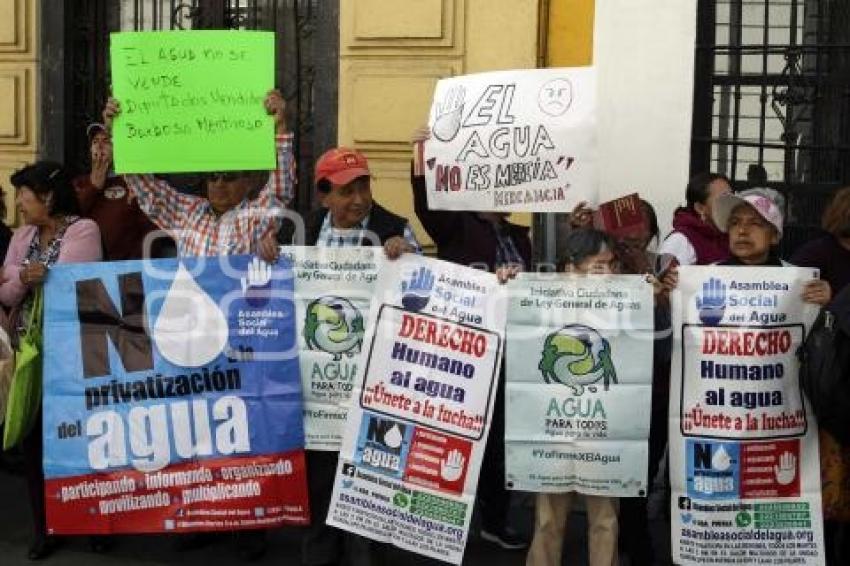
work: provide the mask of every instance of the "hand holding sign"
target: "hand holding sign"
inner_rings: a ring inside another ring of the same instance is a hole
[[[267,94],[264,102],[264,106],[268,114],[274,116],[276,131],[277,134],[285,134],[287,130],[285,111],[285,101],[280,91],[275,88]]]
[[[102,112],[102,117],[103,123],[107,130],[107,131],[111,132],[113,127],[114,118],[120,113],[120,103],[114,98],[109,96]]]

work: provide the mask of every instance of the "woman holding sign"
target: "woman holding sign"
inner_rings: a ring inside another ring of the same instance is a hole
[[[15,342],[27,332],[36,293],[42,287],[53,264],[98,261],[102,258],[100,231],[93,221],[79,218],[75,193],[66,171],[58,164],[43,161],[24,167],[10,178],[16,190],[15,201],[23,224],[13,235],[3,266],[0,288],[0,304],[12,310],[10,335]],[[47,535],[45,511],[44,475],[42,465],[42,424],[40,407],[33,426],[22,441],[34,531],[34,538],[28,553],[29,559],[34,560],[46,557],[55,549],[56,541]]]
[[[791,266],[779,257],[776,248],[782,236],[784,217],[780,206],[781,197],[775,190],[764,188],[756,188],[733,194],[729,193],[717,199],[713,206],[713,215],[724,233],[728,233],[731,258],[715,263],[722,266]],[[804,287],[803,301],[823,306],[829,303],[833,293],[828,282],[824,280],[811,280]],[[674,267],[664,279],[665,286],[671,289],[678,285],[678,272]]]
[[[560,493],[538,493],[536,497],[535,524],[533,538],[527,557],[526,566],[560,566],[562,562],[562,550],[566,525],[572,505],[577,494],[573,492]],[[613,274],[618,272],[618,262],[614,252],[615,242],[603,232],[593,229],[580,229],[569,233],[565,242],[564,271],[576,276]],[[619,499],[611,497],[584,495],[588,524],[588,546],[590,566],[615,566],[618,562],[618,540],[619,526],[618,515]],[[502,281],[515,276],[518,271],[514,268],[503,268],[496,273]]]

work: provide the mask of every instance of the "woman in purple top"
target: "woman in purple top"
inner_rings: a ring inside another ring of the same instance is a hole
[[[689,182],[686,191],[686,199],[687,205],[676,210],[672,222],[673,230],[664,240],[658,250],[659,254],[669,254],[675,256],[679,265],[706,265],[725,260],[729,257],[728,237],[716,224],[712,211],[714,202],[720,197],[731,192],[731,183],[726,176],[715,173],[702,173],[694,176]]]

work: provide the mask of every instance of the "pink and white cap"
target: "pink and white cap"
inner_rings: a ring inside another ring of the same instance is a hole
[[[712,213],[717,226],[724,232],[728,231],[729,219],[734,209],[742,204],[748,204],[757,211],[759,215],[775,227],[780,235],[782,234],[784,219],[781,204],[784,200],[781,194],[771,188],[755,188],[736,193],[732,193],[721,196],[714,202]]]

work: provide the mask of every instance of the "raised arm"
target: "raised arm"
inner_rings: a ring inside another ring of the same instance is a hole
[[[125,175],[124,179],[131,193],[137,200],[140,207],[154,224],[165,231],[176,231],[186,227],[189,212],[204,199],[180,193],[166,182],[151,175]],[[111,132],[114,119],[120,112],[120,104],[116,99],[109,97],[102,113],[103,122],[107,130]]]
[[[265,209],[288,205],[294,197],[295,171],[295,164],[292,152],[292,133],[276,134],[276,150],[277,168],[271,172],[267,183],[259,192],[254,201],[254,206]]]
[[[162,229],[170,232],[192,227],[186,225],[191,211],[205,199],[199,197],[183,194],[172,187],[165,181],[157,178],[152,175],[125,175],[124,179],[133,196],[137,199],[139,206],[152,222]]]
[[[424,228],[438,246],[443,244],[451,239],[452,235],[456,233],[461,224],[464,212],[437,210],[432,210],[428,208],[426,183],[424,175],[414,175],[411,165],[411,185],[413,193],[414,210]]]
[[[292,134],[288,130],[285,115],[285,102],[279,90],[272,90],[267,95],[264,101],[266,112],[274,117],[276,136],[275,140],[276,148],[276,169],[271,172],[267,183],[259,192],[251,207],[257,211],[262,211],[253,229],[255,243],[268,233],[277,231],[280,225],[279,214],[276,214],[276,209],[287,206],[294,199],[295,173],[295,163],[292,150],[293,140]]]

